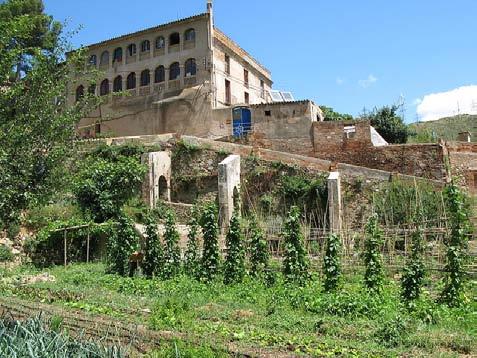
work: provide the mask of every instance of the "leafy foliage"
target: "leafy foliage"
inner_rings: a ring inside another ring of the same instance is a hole
[[[409,135],[409,131],[402,117],[400,117],[397,113],[400,107],[396,105],[384,106],[380,108],[376,108],[370,113],[363,114],[360,119],[369,120],[371,124],[387,142],[395,144],[406,143]]]
[[[137,159],[123,156],[119,156],[113,161],[106,160],[101,158],[88,160],[77,176],[74,189],[79,205],[84,212],[92,217],[95,222],[102,222],[118,216],[123,205],[130,199],[139,193],[142,182],[146,169]]]
[[[353,120],[353,116],[348,114],[344,114],[336,112],[330,107],[320,105],[320,109],[322,110],[324,118],[324,121],[346,121]]]
[[[203,249],[201,263],[201,280],[208,282],[214,279],[218,275],[220,268],[220,257],[218,241],[218,229],[217,208],[214,203],[210,203],[205,206],[201,217],[200,224],[202,229],[203,239]]]
[[[382,288],[384,276],[381,251],[380,250],[383,244],[383,238],[381,229],[379,228],[377,216],[378,215],[374,214],[368,219],[365,229],[365,233],[366,235],[364,245],[364,250],[363,254],[365,267],[364,283],[367,289],[373,292],[379,292]]]
[[[243,237],[239,215],[239,210],[235,209],[230,221],[228,231],[226,237],[226,256],[224,264],[224,283],[227,284],[242,282],[245,274],[245,252],[243,244]]]
[[[257,220],[256,216],[252,215],[249,222],[249,238],[250,242],[249,246],[250,256],[250,272],[252,276],[257,276],[267,270],[269,266],[269,261],[270,257],[268,247],[268,243],[265,238],[264,234]]]
[[[191,277],[199,278],[200,270],[200,259],[198,237],[199,229],[200,229],[198,217],[197,207],[194,206],[191,217],[189,223],[188,241],[184,259],[184,269],[185,273]]]
[[[14,256],[10,248],[7,246],[3,244],[0,244],[0,262],[8,262],[13,260]]]
[[[139,239],[138,234],[135,229],[134,224],[126,215],[120,214],[117,218],[117,222],[116,229],[109,238],[108,243],[107,263],[108,267],[107,269],[108,273],[115,273],[124,276],[129,275],[129,259],[132,253],[138,249],[138,245]]]
[[[464,266],[467,254],[467,247],[469,230],[470,224],[467,210],[465,208],[465,197],[460,188],[455,183],[451,183],[445,190],[447,200],[449,208],[450,221],[451,227],[451,233],[445,242],[447,249],[445,270],[444,287],[440,297],[441,301],[451,306],[458,306],[462,301],[462,296],[465,277]]]
[[[423,258],[423,241],[424,239],[421,227],[418,220],[423,216],[418,215],[416,228],[412,235],[411,248],[411,254],[407,261],[401,280],[401,297],[408,302],[418,299],[420,295],[425,273]]]
[[[341,265],[340,258],[341,244],[341,240],[339,236],[334,234],[330,234],[327,238],[326,243],[325,255],[323,261],[323,270],[325,278],[323,283],[324,289],[327,292],[336,290],[338,286],[341,274]]]
[[[180,249],[178,245],[179,239],[179,234],[176,228],[175,219],[173,212],[169,210],[166,214],[165,226],[164,239],[164,264],[162,276],[167,279],[176,276],[180,271],[181,258],[180,253]]]
[[[294,282],[299,284],[303,284],[307,280],[309,276],[308,272],[309,264],[303,241],[303,236],[300,225],[300,210],[294,205],[290,210],[285,225],[283,235],[285,246],[285,250],[282,270],[286,280],[290,282]]]
[[[146,236],[145,245],[144,261],[142,266],[144,274],[148,277],[161,276],[163,268],[164,262],[164,254],[162,246],[157,228],[157,222],[151,214],[146,217],[146,221],[145,236]]]

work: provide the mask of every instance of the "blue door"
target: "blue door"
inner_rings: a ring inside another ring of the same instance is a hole
[[[239,138],[237,137],[242,137],[247,135],[252,129],[251,116],[251,112],[249,108],[245,107],[237,107],[233,109],[233,136]]]

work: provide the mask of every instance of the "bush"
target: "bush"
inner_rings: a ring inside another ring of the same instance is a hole
[[[377,341],[382,344],[389,347],[395,347],[403,343],[408,333],[409,326],[406,320],[402,317],[398,315],[392,319],[383,323],[381,327],[377,331],[375,334]]]
[[[224,283],[227,284],[242,282],[245,272],[245,253],[243,245],[243,236],[240,224],[239,213],[238,209],[235,209],[231,219],[226,237],[226,256],[224,266]]]
[[[10,248],[5,245],[1,244],[0,247],[0,262],[9,262],[13,260],[14,256]]]

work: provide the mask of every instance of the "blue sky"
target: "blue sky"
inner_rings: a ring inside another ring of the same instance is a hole
[[[312,99],[318,104],[330,106],[339,111],[356,115],[366,108],[395,103],[403,96],[405,100],[405,117],[407,122],[416,121],[416,109],[422,119],[430,119],[438,114],[477,111],[477,85],[477,60],[477,29],[475,25],[477,0],[326,0],[242,0],[238,1],[214,0],[216,25],[271,70],[275,89],[292,91],[296,99]],[[74,46],[85,45],[166,22],[204,12],[206,0],[165,1],[159,0],[84,0],[78,1],[44,0],[47,12],[59,20],[66,20],[70,30],[83,26],[71,40]],[[464,87],[462,91],[445,92]]]

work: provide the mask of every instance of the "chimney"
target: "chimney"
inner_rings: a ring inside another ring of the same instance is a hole
[[[212,12],[213,8],[212,10],[213,5],[212,0],[207,0],[207,13],[212,13]]]

